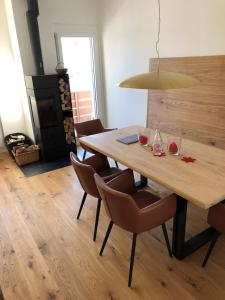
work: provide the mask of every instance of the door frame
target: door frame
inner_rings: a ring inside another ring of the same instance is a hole
[[[63,62],[62,47],[60,40],[61,40],[61,37],[88,37],[92,39],[93,43],[93,69],[95,80],[93,80],[94,95],[94,102],[96,118],[101,118],[104,124],[105,118],[105,110],[103,98],[102,79],[102,67],[99,53],[100,53],[99,41],[97,27],[93,25],[88,26],[86,25],[62,24],[56,23],[54,25],[54,31],[57,35],[58,41],[58,47],[60,60]]]

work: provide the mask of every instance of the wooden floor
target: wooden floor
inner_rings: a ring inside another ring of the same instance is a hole
[[[177,299],[181,300],[190,299],[225,299],[225,238],[220,239],[206,269],[201,269],[201,263],[206,251],[204,247],[191,256],[181,261],[169,258],[160,227],[152,231],[140,235],[138,239],[132,289],[127,288],[127,280],[131,241],[131,234],[115,227],[112,232],[103,257],[98,256],[99,249],[108,223],[109,222],[103,208],[101,212],[98,236],[95,244],[92,240],[93,225],[95,216],[96,199],[89,197],[78,222],[75,218],[83,192],[71,167],[61,169],[29,178],[25,178],[19,169],[7,154],[0,154],[0,282],[3,295],[6,300],[26,300],[39,299],[43,300],[66,299],[74,300],[79,299],[114,299],[146,299],[150,300]],[[206,227],[206,212],[190,205],[188,231],[190,235]],[[172,223],[168,223],[169,233],[171,238]]]

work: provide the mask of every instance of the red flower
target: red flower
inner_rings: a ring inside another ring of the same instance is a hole
[[[186,157],[184,156],[181,160],[187,163],[191,162],[192,163],[196,161],[197,160],[191,157]]]
[[[158,157],[162,157],[166,156],[165,152],[161,152],[158,156]]]

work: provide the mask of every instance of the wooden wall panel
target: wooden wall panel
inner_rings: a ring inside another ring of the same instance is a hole
[[[201,80],[201,84],[195,87],[189,88],[169,90],[149,90],[148,101],[147,124],[150,127],[158,127],[167,133],[178,134],[181,130],[184,136],[183,137],[225,149],[225,56],[219,56],[193,57],[165,58],[161,59],[160,68],[163,70],[181,72],[188,74],[193,74]],[[150,70],[156,70],[156,59],[150,59]]]

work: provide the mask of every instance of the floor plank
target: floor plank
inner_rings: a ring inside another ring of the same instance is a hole
[[[205,270],[201,268],[201,263],[206,251],[207,245],[182,261],[169,258],[162,233],[160,228],[141,234],[138,238],[132,289],[127,288],[127,280],[129,265],[131,241],[131,235],[117,227],[113,229],[103,257],[98,255],[102,240],[109,221],[103,208],[101,211],[97,241],[93,243],[92,236],[97,200],[89,196],[78,222],[75,217],[79,207],[83,192],[71,166],[35,176],[26,178],[7,154],[3,152],[0,156],[0,279],[1,289],[5,300],[62,299],[78,300],[83,299],[147,299],[153,300],[180,299],[184,300],[201,299],[225,299],[224,281],[225,277],[225,262],[223,254],[225,250],[225,238],[221,237]],[[205,228],[207,212],[190,205],[188,212],[189,217],[188,226],[188,237]],[[156,184],[150,183],[150,188],[164,194],[169,192],[160,188]],[[172,222],[168,222],[168,228],[170,240],[172,233]]]

